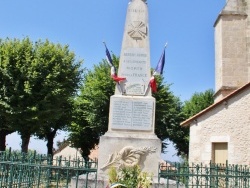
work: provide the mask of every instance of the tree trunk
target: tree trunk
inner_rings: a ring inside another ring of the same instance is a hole
[[[0,142],[0,151],[5,151],[6,147],[6,138],[7,132],[4,130],[0,130],[0,139],[1,137]]]
[[[56,135],[57,129],[54,129],[53,131],[48,134],[47,135],[47,154],[53,156],[53,143],[55,135]]]
[[[21,147],[21,151],[25,153],[29,152],[28,151],[28,147],[30,139],[30,134],[21,134],[22,143]]]
[[[5,151],[6,149],[6,136],[9,134],[13,133],[15,131],[11,131],[7,129],[1,129],[0,132],[0,151]]]

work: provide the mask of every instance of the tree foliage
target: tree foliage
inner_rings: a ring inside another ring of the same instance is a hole
[[[209,89],[203,92],[197,92],[192,95],[190,99],[190,100],[185,101],[183,107],[183,113],[186,119],[200,112],[201,111],[214,103],[214,91],[211,89]]]
[[[99,137],[107,131],[108,127],[109,110],[110,96],[114,95],[115,84],[110,77],[110,68],[105,59],[97,65],[95,65],[93,70],[85,72],[84,77],[83,84],[79,95],[75,102],[75,112],[74,121],[70,129],[69,139],[73,147],[81,148],[83,157],[87,158],[91,149],[99,142]],[[175,97],[171,91],[169,85],[163,83],[163,78],[159,76],[157,78],[158,92],[154,96],[156,99],[156,121],[155,125],[156,129],[155,131],[157,136],[162,140],[169,139],[174,142],[180,142],[176,144],[177,149],[181,152],[187,151],[182,148],[189,144],[187,143],[183,144],[181,138],[188,134],[186,129],[179,126],[183,118],[181,111],[181,103],[178,97]],[[117,57],[112,55],[113,62],[117,67],[119,60]],[[165,148],[168,146],[164,144],[163,147]]]
[[[75,56],[73,52],[70,52],[68,46],[62,46],[58,44],[53,44],[46,40],[45,42],[39,41],[33,43],[28,37],[22,40],[14,39],[15,40],[8,39],[0,41],[0,104],[1,112],[0,117],[5,117],[6,123],[3,127],[1,124],[1,130],[7,126],[13,131],[17,131],[21,135],[22,143],[22,151],[27,153],[30,136],[36,134],[43,138],[48,139],[46,136],[51,132],[62,128],[68,120],[66,121],[72,108],[72,97],[74,96],[80,80],[80,73],[79,68],[81,64],[81,61],[75,61]]]
[[[26,39],[22,41],[16,40],[12,41],[7,39],[6,41],[1,41],[0,46],[0,63],[1,67],[0,72],[0,87],[1,107],[3,110],[2,116],[5,117],[6,123],[12,123],[11,130],[20,130],[22,136],[31,134],[29,132],[34,132],[36,125],[36,115],[34,106],[34,102],[32,102],[32,97],[31,92],[29,89],[29,80],[33,80],[33,76],[29,70],[32,63],[33,53],[32,44],[30,40]],[[27,125],[28,129],[26,131],[23,125]]]
[[[75,61],[75,54],[69,50],[68,46],[62,46],[58,44],[56,45],[48,41],[36,43],[37,48],[36,51],[36,58],[39,62],[39,70],[42,70],[42,74],[40,74],[39,81],[42,85],[38,91],[40,94],[41,99],[38,105],[40,113],[39,121],[41,124],[38,131],[36,131],[36,135],[40,138],[46,140],[48,149],[48,154],[52,154],[53,144],[53,140],[55,136],[57,131],[63,129],[70,124],[72,115],[73,105],[73,99],[75,96],[80,84],[82,71],[80,71],[81,61]]]
[[[213,96],[214,94],[213,90],[211,89],[210,89],[203,92],[198,92],[194,93],[190,99],[190,100],[185,101],[183,105],[182,106],[182,116],[183,120],[187,119],[198,113],[209,106],[213,104],[214,100]],[[189,128],[187,127],[182,127],[182,129],[174,129],[172,130],[178,132],[178,136],[176,135],[173,139],[172,141],[176,144],[177,148],[181,148],[182,149],[178,150],[178,154],[179,154],[186,157],[188,156],[189,148]]]
[[[163,141],[163,147],[162,147],[164,151],[166,150],[167,152],[167,145],[165,141],[166,139],[172,141],[177,151],[178,156],[179,155],[188,153],[188,144],[189,144],[188,140],[189,130],[188,128],[180,127],[180,123],[184,120],[184,117],[182,111],[182,103],[179,98],[174,95],[170,90],[170,85],[164,84],[163,81],[163,77],[158,77],[157,80],[157,93],[153,94],[153,97],[155,97],[156,101],[155,126],[156,126],[155,131],[156,135]]]
[[[84,72],[83,80],[83,84],[81,87],[79,95],[75,101],[75,105],[73,121],[71,126],[69,130],[69,138],[71,145],[77,148],[81,148],[82,156],[87,159],[91,149],[92,149],[97,145],[99,141],[99,137],[107,131],[108,127],[108,118],[109,110],[110,96],[114,94],[115,84],[110,77],[110,68],[107,62],[104,59],[99,65],[95,65],[92,71],[90,70]],[[113,62],[116,66],[119,60],[113,55]]]

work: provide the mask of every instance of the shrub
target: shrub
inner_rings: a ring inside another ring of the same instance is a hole
[[[110,188],[116,187],[119,188],[125,187],[128,188],[149,188],[151,184],[152,176],[152,175],[147,172],[142,172],[139,166],[137,165],[130,167],[124,167],[117,169],[114,167],[110,167],[108,172],[109,180],[110,184],[111,184]]]

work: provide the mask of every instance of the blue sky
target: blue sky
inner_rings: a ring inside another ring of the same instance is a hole
[[[68,44],[70,49],[76,53],[76,57],[84,60],[83,66],[90,69],[94,65],[105,59],[105,51],[102,42],[105,41],[110,51],[119,57],[121,48],[127,7],[129,0],[93,0],[89,1],[83,0],[55,0],[51,1],[47,0],[29,0],[21,1],[8,0],[0,2],[0,38],[19,38],[29,37],[34,41],[41,39],[43,40],[47,39],[53,43]],[[193,0],[189,1],[185,0],[148,0],[149,18],[149,27],[151,58],[151,67],[155,67],[159,59],[166,41],[168,44],[166,51],[166,61],[164,75],[166,83],[171,84],[171,89],[175,95],[180,97],[182,101],[188,100],[194,92],[201,92],[211,88],[214,89],[214,30],[213,25],[219,13],[225,4],[227,0],[217,0],[209,1]],[[13,137],[7,139],[8,146],[13,146],[17,144]]]

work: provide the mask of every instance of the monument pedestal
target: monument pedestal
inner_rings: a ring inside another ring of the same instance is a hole
[[[127,96],[115,95],[111,97],[110,106],[109,124],[108,131],[100,139],[99,146],[98,169],[98,179],[102,179],[108,181],[108,169],[111,167],[121,168],[122,167],[131,167],[135,165],[139,165],[142,171],[152,174],[154,180],[158,180],[158,172],[161,150],[161,140],[154,134],[154,127],[155,99],[150,96]]]
[[[150,135],[138,133],[119,134],[115,133],[111,133],[107,132],[104,136],[101,137],[99,147],[99,153],[100,153],[98,161],[98,178],[104,179],[108,180],[108,171],[109,167],[114,166],[114,167],[139,165],[143,172],[147,172],[153,175],[153,180],[158,179],[158,172],[160,159],[161,149],[161,141],[154,135]]]

